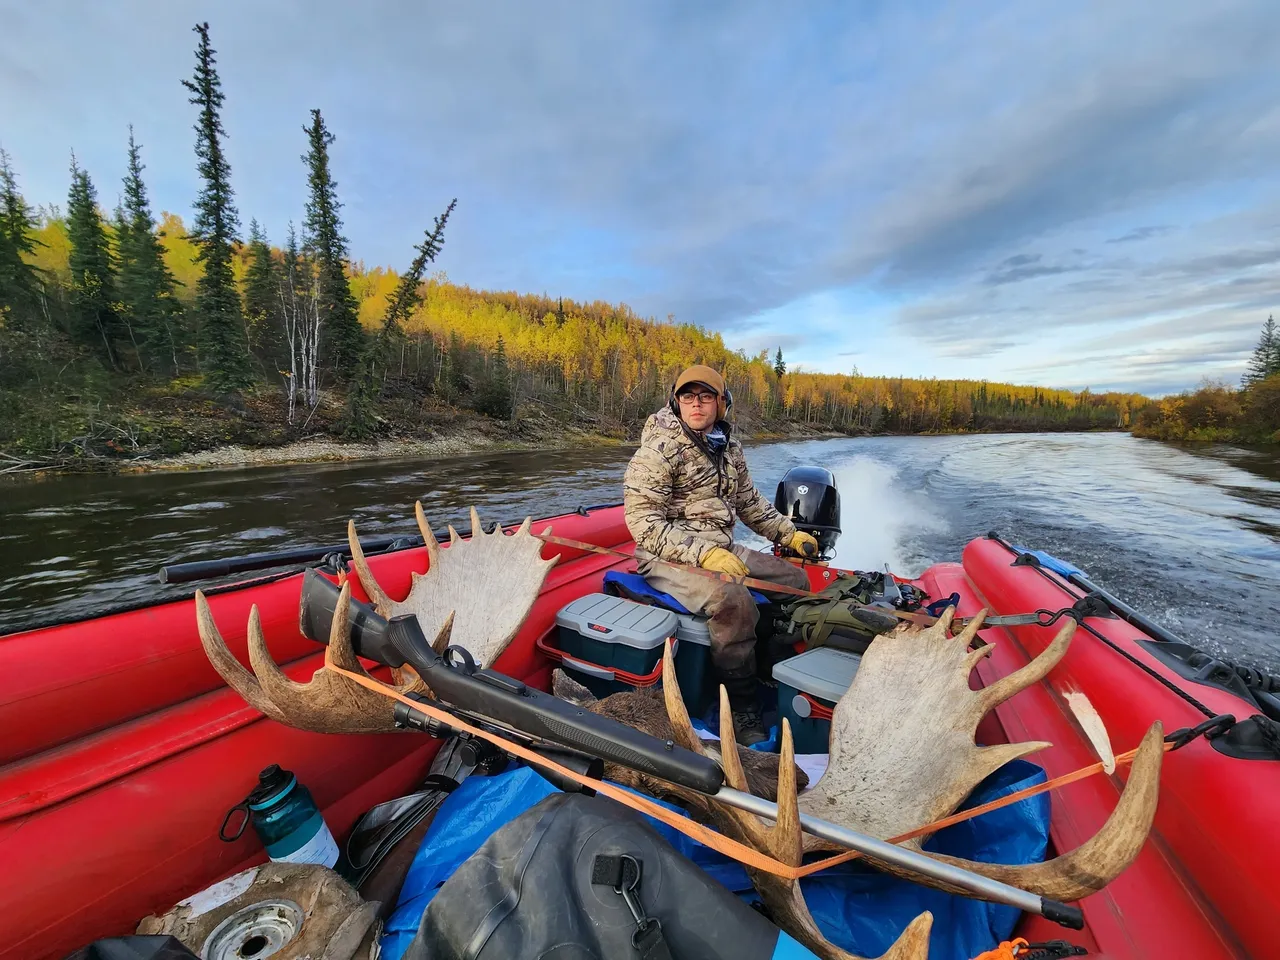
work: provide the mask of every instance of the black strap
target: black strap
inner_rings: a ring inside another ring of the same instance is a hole
[[[647,918],[640,900],[640,886],[643,872],[642,861],[628,854],[616,855],[596,855],[592,868],[592,883],[612,887],[623,899],[637,926],[631,940],[641,960],[673,960],[663,935],[661,922],[656,918]]]
[[[1088,952],[1085,948],[1071,944],[1063,939],[1039,943],[1030,943],[1022,951],[1017,954],[1019,960],[1064,960],[1071,957],[1087,956]]]
[[[660,922],[655,919],[650,919],[647,926],[638,930],[633,936],[632,941],[638,952],[641,960],[672,960],[672,956],[663,936]]]

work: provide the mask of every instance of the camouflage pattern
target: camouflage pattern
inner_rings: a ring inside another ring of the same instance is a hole
[[[697,442],[671,409],[667,407],[650,416],[642,432],[641,445],[629,463],[624,478],[624,519],[641,555],[645,552],[669,562],[697,564],[711,547],[732,548],[733,528],[737,518],[759,535],[779,544],[795,533],[794,524],[779,513],[753,485],[740,442],[729,433],[727,449],[716,459]]]

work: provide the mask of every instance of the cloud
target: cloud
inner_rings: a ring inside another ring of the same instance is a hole
[[[1063,264],[1042,264],[1040,255],[1027,255],[1023,254],[1007,258],[993,271],[987,275],[983,282],[988,285],[1000,285],[1019,282],[1024,280],[1076,271],[1082,268]]]
[[[1019,350],[1051,342],[1057,330],[1101,325],[1119,333],[1180,315],[1222,316],[1244,343],[1247,316],[1280,298],[1280,180],[1273,163],[1280,141],[1280,76],[1268,66],[1280,35],[1280,6],[1170,0],[1153,16],[1149,3],[1121,0],[1088,11],[1004,3],[963,11],[934,3],[814,7],[803,19],[774,4],[510,5],[499,11],[473,4],[349,7],[320,0],[307,4],[224,3],[209,13],[227,97],[228,154],[241,215],[259,217],[275,240],[302,212],[301,125],[318,105],[338,138],[333,156],[352,252],[369,263],[403,264],[429,221],[453,195],[460,198],[440,266],[472,286],[624,301],[641,313],[707,325],[749,352],[789,339],[785,348],[837,354],[871,322],[958,359],[981,359],[999,377]],[[197,189],[191,152],[191,108],[178,81],[190,72],[195,14],[179,5],[139,2],[88,7],[74,19],[34,4],[0,40],[0,94],[1,130],[32,202],[63,199],[67,152],[74,146],[108,200],[118,191],[127,123],[137,124],[155,205],[188,214]],[[823,291],[852,291],[881,306],[822,324],[808,323],[809,303]]]
[[[1172,227],[1165,225],[1137,227],[1124,235],[1119,237],[1108,239],[1106,243],[1119,243],[1139,241],[1166,234],[1171,231]]]

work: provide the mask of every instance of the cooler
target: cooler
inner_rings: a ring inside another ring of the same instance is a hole
[[[677,614],[677,635],[678,644],[674,656],[677,677],[683,700],[692,718],[703,718],[709,709],[718,705],[718,686],[714,681],[710,660],[710,637],[707,618],[686,614]]]
[[[832,709],[851,684],[860,663],[861,655],[828,647],[817,647],[777,663],[772,667],[772,676],[778,683],[778,708],[780,718],[785,717],[791,726],[794,748],[797,754],[828,754]]]
[[[561,661],[567,672],[593,692],[597,697],[659,682],[661,678],[663,644],[677,633],[677,616],[674,612],[601,593],[594,593],[578,598],[560,610],[556,617],[558,648],[550,649],[539,643],[544,652]]]

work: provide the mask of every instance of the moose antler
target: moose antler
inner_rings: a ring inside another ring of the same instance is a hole
[[[853,682],[833,710],[828,766],[821,780],[799,801],[803,811],[885,840],[950,815],[983,779],[1007,762],[1051,745],[1040,741],[978,747],[973,740],[979,723],[988,711],[1043,678],[1064,657],[1077,623],[1069,618],[1045,650],[1024,667],[977,691],[969,688],[969,675],[976,664],[995,649],[991,644],[968,650],[988,611],[982,609],[956,638],[946,636],[956,611],[949,607],[930,628],[910,626],[876,637],[863,655]],[[1053,899],[1071,901],[1098,891],[1126,869],[1141,849],[1154,818],[1162,756],[1162,725],[1155,722],[1144,736],[1123,793],[1111,816],[1095,836],[1073,851],[1046,862],[1024,865],[988,864],[930,854],[940,859]],[[805,850],[831,848],[828,842],[809,837]],[[947,889],[936,881],[911,875],[912,879]],[[904,842],[918,851],[923,837]],[[896,874],[902,869],[880,864]]]
[[[415,512],[427,546],[429,566],[425,574],[413,572],[411,589],[405,601],[393,601],[372,577],[351,522],[348,528],[354,564],[378,613],[384,617],[413,612],[438,652],[451,642],[465,647],[482,666],[490,666],[520,629],[538,596],[547,572],[557,559],[541,560],[541,542],[528,533],[532,520],[527,518],[515,535],[484,534],[475,508],[471,508],[473,539],[464,542],[450,526],[451,544],[445,550],[435,541],[418,502]],[[322,666],[306,684],[291,680],[273,660],[266,645],[256,604],[251,609],[248,626],[248,650],[252,673],[231,653],[219,632],[204,594],[196,591],[197,622],[203,648],[218,674],[251,705],[276,721],[307,730],[330,733],[390,732],[401,729],[394,724],[394,701]],[[349,628],[351,583],[343,577],[331,625],[327,660],[340,669],[368,675],[352,647]],[[393,670],[399,694],[428,693],[428,688],[409,670]]]
[[[983,779],[1008,761],[1050,745],[1041,741],[980,747],[973,741],[978,724],[989,710],[1041,679],[1064,657],[1076,623],[1066,622],[1051,644],[1026,666],[977,691],[969,688],[970,671],[993,647],[968,650],[987,613],[984,609],[954,638],[946,636],[956,611],[950,607],[928,630],[908,625],[873,639],[848,690],[834,708],[827,770],[812,790],[797,798],[789,723],[783,722],[777,793],[778,816],[774,827],[732,806],[712,803],[699,808],[725,833],[783,862],[798,865],[804,852],[832,848],[828,842],[800,833],[799,811],[881,839],[899,836],[951,814]],[[1112,815],[1096,835],[1076,849],[1051,861],[1026,865],[986,864],[921,851],[932,857],[1056,900],[1075,901],[1104,887],[1128,867],[1142,847],[1154,817],[1163,749],[1161,724],[1155,723],[1146,733],[1134,759],[1126,787]],[[753,883],[778,924],[824,959],[850,956],[821,937],[797,883],[747,868]],[[688,718],[669,649],[664,656],[664,695],[675,742],[689,749],[704,750]],[[726,691],[721,687],[721,763],[729,786],[746,791]],[[911,923],[885,957],[924,958],[932,919],[924,913]],[[943,882],[867,857],[884,870],[950,893],[968,893]],[[903,842],[919,852],[921,838]]]
[[[711,804],[712,819],[723,833],[790,866],[800,866],[803,850],[795,774],[794,749],[789,723],[784,719],[782,725],[777,794],[777,818],[774,827],[767,827],[756,816],[725,804]],[[746,871],[774,922],[824,960],[861,960],[838,947],[823,936],[808,909],[798,883],[746,865]],[[663,687],[665,701],[677,745],[706,754],[704,746],[694,731],[680,692],[670,647],[664,648]],[[727,784],[738,791],[748,791],[747,778],[740,760],[727,693],[722,685],[720,695],[721,762]],[[879,960],[926,960],[933,915],[927,911],[917,916]]]
[[[215,669],[251,706],[278,722],[303,729],[328,733],[359,733],[396,731],[393,713],[395,702],[321,666],[307,683],[298,683],[287,676],[274,661],[265,643],[256,603],[251,609],[248,625],[248,650],[253,673],[246,669],[226,646],[202,590],[195,593],[198,626],[203,648]],[[330,628],[327,659],[341,669],[368,675],[351,645],[349,626],[350,582],[343,582]],[[398,693],[426,693],[426,687],[416,678],[396,687]],[[448,622],[440,632],[447,637]]]
[[[464,541],[451,524],[448,528],[450,542],[448,550],[442,549],[427,522],[420,501],[415,503],[415,517],[429,555],[426,574],[412,572],[410,590],[403,601],[394,601],[374,578],[357,537],[354,521],[348,521],[348,536],[354,568],[375,610],[384,618],[410,613],[416,615],[425,635],[441,635],[446,620],[453,617],[452,632],[444,634],[439,650],[446,642],[466,648],[480,667],[490,667],[519,631],[540,592],[546,575],[559,558],[541,559],[542,541],[530,533],[532,518],[527,518],[513,534],[505,535],[499,526],[486,535],[475,507],[470,508],[471,538]]]

